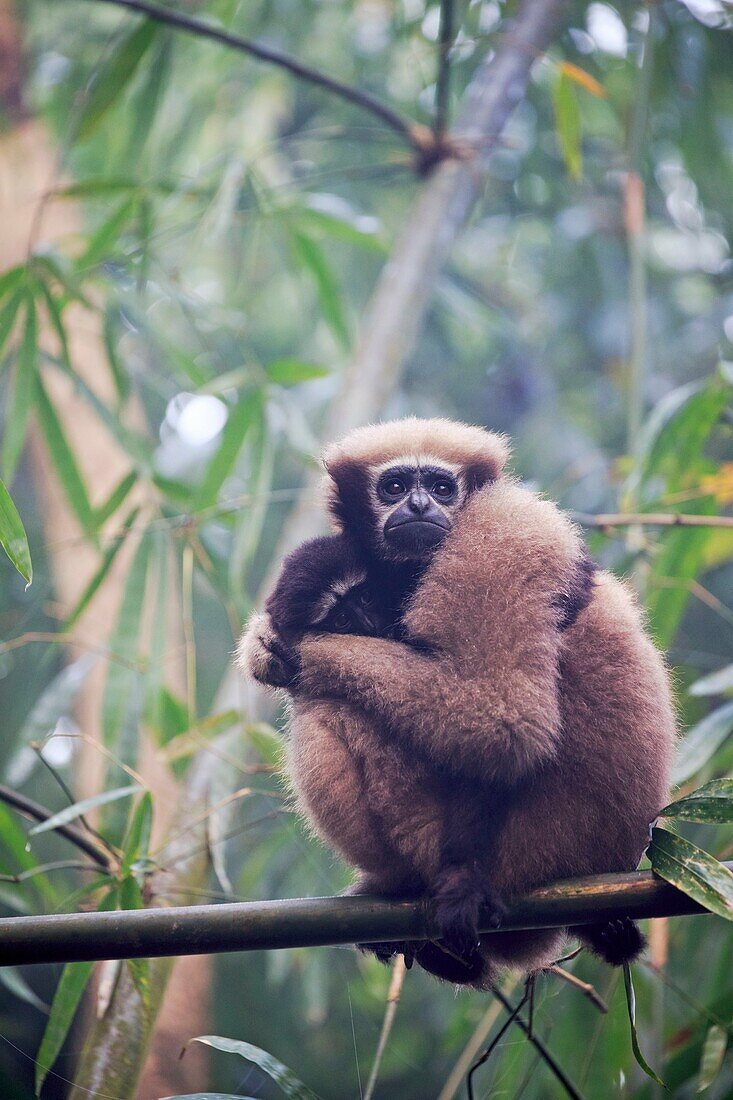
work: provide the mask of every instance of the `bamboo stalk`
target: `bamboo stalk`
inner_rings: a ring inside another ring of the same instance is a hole
[[[102,912],[7,918],[0,920],[0,965],[200,954],[435,938],[439,933],[425,900],[387,901],[373,896],[314,898]],[[624,915],[637,919],[706,913],[703,907],[649,871],[586,877],[535,889],[514,902],[503,921],[501,931],[568,926],[600,922]],[[494,931],[487,922],[480,927],[486,936]],[[733,862],[724,865],[733,871]]]

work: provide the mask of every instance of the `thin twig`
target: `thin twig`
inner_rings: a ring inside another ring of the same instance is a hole
[[[529,1041],[535,1048],[542,1059],[572,1100],[583,1100],[582,1096],[569,1079],[543,1042],[535,1035],[530,1033],[529,1028],[521,1016],[517,1015],[513,1022],[523,1031]],[[510,1014],[514,1012],[511,1004],[501,991],[493,985],[491,990]]]
[[[57,825],[54,831],[69,841],[91,858],[98,867],[109,871],[112,866],[112,859],[110,854],[78,828],[70,824]],[[26,817],[42,823],[54,816],[54,812],[5,786],[0,784],[0,801],[10,806]]]
[[[576,512],[571,515],[579,525],[588,528],[608,528],[634,526],[644,526],[712,528],[733,528],[733,516],[687,514],[681,513],[623,513],[593,514],[581,512]]]
[[[494,998],[480,1020],[457,1060],[443,1086],[437,1100],[453,1100],[465,1077],[470,1069],[502,1010],[502,1004]],[[519,981],[518,977],[511,975],[505,983],[503,992],[510,997]]]
[[[600,1012],[604,1014],[608,1012],[608,1006],[600,996],[592,984],[583,981],[573,974],[556,964],[546,968],[546,973],[552,973],[574,987],[580,990],[594,1005]]]
[[[196,36],[214,41],[260,60],[280,67],[299,79],[321,88],[349,102],[373,115],[398,134],[416,151],[424,150],[425,141],[419,139],[421,128],[370,93],[353,87],[308,66],[282,51],[253,41],[241,35],[231,33],[194,17],[141,0],[93,0],[97,3],[106,3],[142,14],[155,21]]]
[[[517,1004],[509,1013],[508,1017],[489,1045],[471,1067],[466,1079],[468,1100],[474,1100],[473,1077],[477,1070],[487,1062],[496,1047],[514,1022],[519,1019],[519,1014],[530,996],[530,984],[533,980],[532,975],[527,980],[524,993]],[[506,1006],[510,1003],[506,1000],[501,1002]],[[532,1038],[529,1030],[527,1038]]]
[[[43,753],[44,743],[36,741],[31,741],[29,746],[37,756],[40,762],[44,765],[65,795],[70,805],[74,805],[77,800],[69,787],[58,771],[48,760]],[[93,827],[84,814],[80,814],[78,820],[81,826],[99,841],[101,845],[109,850],[105,838]]]
[[[395,957],[387,999],[385,1012],[375,1057],[364,1094],[363,1100],[372,1100],[383,1057],[392,1028],[403,985],[406,969],[404,955],[400,954]]]

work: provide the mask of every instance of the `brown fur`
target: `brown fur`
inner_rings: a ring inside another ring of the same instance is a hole
[[[354,636],[305,636],[299,650],[301,669],[294,715],[292,773],[305,808],[321,835],[368,876],[368,886],[389,893],[430,891],[451,866],[476,870],[490,890],[507,899],[529,888],[572,875],[632,869],[646,846],[648,825],[667,799],[676,724],[664,662],[647,637],[635,600],[623,584],[607,573],[597,573],[589,604],[564,632],[557,609],[572,591],[585,550],[576,530],[555,506],[513,481],[498,477],[507,444],[489,433],[444,421],[407,421],[358,431],[325,456],[330,471],[354,458],[370,467],[406,453],[427,453],[471,465],[483,459],[495,469],[484,488],[473,493],[418,584],[403,622],[408,636],[426,647],[422,651],[402,642]],[[491,960],[531,969],[550,963],[561,945],[562,932],[496,933],[481,942],[487,965],[477,983],[492,978]],[[257,674],[266,660],[249,631],[242,660]]]

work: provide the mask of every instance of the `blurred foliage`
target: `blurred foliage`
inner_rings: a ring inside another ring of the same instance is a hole
[[[34,584],[22,525],[4,486],[0,487],[0,541],[21,571],[0,567],[0,683],[3,781],[55,809],[67,804],[56,777],[72,782],[77,748],[73,701],[98,656],[63,666],[58,644],[20,644],[33,634],[69,633],[106,583],[127,540],[136,547],[109,647],[101,727],[109,766],[99,870],[67,865],[76,852],[48,830],[30,837],[19,817],[0,804],[1,902],[6,913],[143,904],[147,875],[166,855],[150,848],[151,797],[129,787],[144,730],[179,777],[200,747],[217,737],[221,807],[208,826],[218,897],[266,898],[336,892],[348,876],[289,813],[275,775],[280,736],[241,707],[219,709],[215,694],[243,619],[257,596],[285,517],[314,461],[324,411],[336,392],[371,286],[420,188],[401,138],[357,109],[266,65],[99,4],[30,0],[21,7],[28,61],[26,102],[48,127],[64,165],[44,200],[82,212],[84,228],[51,246],[37,231],[23,265],[0,273],[0,397],[3,477],[20,506],[33,554]],[[385,415],[440,412],[511,433],[517,469],[572,510],[729,513],[732,501],[731,396],[733,381],[733,48],[730,10],[715,0],[662,0],[652,22],[641,3],[572,5],[569,29],[534,71],[531,89],[507,128],[478,207],[444,274],[423,332]],[[731,855],[729,788],[715,786],[733,767],[733,535],[729,529],[636,528],[589,532],[593,554],[637,583],[658,642],[669,649],[687,734],[678,769],[682,800],[651,854],[656,869],[674,882],[677,866],[698,868],[697,891],[731,899],[714,858]],[[239,1052],[270,1051],[324,1098],[356,1095],[376,1047],[388,982],[387,972],[350,950],[322,949],[220,958],[212,1029],[240,1041]],[[379,95],[420,123],[432,117],[439,8],[425,0],[358,0],[354,3],[205,1],[199,13]],[[676,1096],[733,1097],[733,1061],[725,1056],[733,1009],[733,927],[715,916],[672,921],[667,968],[636,968],[639,1045]],[[634,1064],[620,977],[581,955],[573,972],[596,985],[611,1010],[597,1017],[577,990],[544,976],[537,994],[536,1027],[583,1095],[651,1097],[653,1086]],[[77,963],[59,975],[48,968],[0,972],[0,1093],[20,1098],[33,1096],[33,1056],[38,1054],[45,1097],[61,1096],[74,1064],[73,1044],[63,1045],[90,969]],[[483,995],[455,995],[411,971],[381,1071],[381,1095],[434,1096],[488,1006]],[[62,552],[45,529],[23,443],[33,421],[39,424],[67,502],[100,563],[75,608],[55,609],[48,557]],[[128,470],[105,500],[85,479],[51,383],[67,376],[126,457]],[[475,1082],[481,1094],[543,1100],[562,1094],[533,1051],[512,1032]],[[484,0],[463,5],[452,59],[454,105],[512,5]],[[647,300],[630,302],[624,191],[631,155],[645,185]],[[179,698],[163,682],[166,613],[180,604],[188,631],[188,691]],[[629,440],[630,312],[637,309],[647,330],[641,436]],[[275,1059],[245,1068],[224,1056],[216,1062],[211,1088],[268,1096]],[[95,324],[102,335],[101,385],[92,385],[75,370],[75,333]],[[648,87],[640,85],[640,61],[653,35]],[[147,989],[145,963],[130,968],[138,991]],[[142,608],[153,607],[154,628],[144,631]]]

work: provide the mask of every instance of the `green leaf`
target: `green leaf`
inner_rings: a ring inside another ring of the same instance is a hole
[[[295,1077],[291,1070],[267,1052],[249,1043],[214,1035],[206,1035],[192,1038],[191,1042],[199,1042],[224,1052],[236,1054],[254,1063],[274,1081],[278,1084],[289,1100],[319,1100],[318,1096]]]
[[[269,363],[265,368],[268,377],[271,382],[284,386],[290,386],[316,379],[326,377],[331,373],[329,369],[321,366],[303,361],[296,358],[284,358]]]
[[[312,194],[305,197],[305,204],[292,212],[298,224],[302,224],[308,229],[347,243],[381,253],[386,251],[383,243],[377,235],[378,223],[376,218],[362,215],[339,196],[328,194]]]
[[[254,392],[230,407],[227,421],[222,432],[221,443],[211,459],[193,505],[193,510],[197,511],[216,503],[221,486],[232,471],[247,435],[253,426],[259,422],[263,414],[262,395],[258,392]]]
[[[79,619],[90,603],[106,577],[120,549],[126,540],[129,530],[139,513],[139,509],[134,509],[128,516],[125,521],[120,535],[112,541],[110,545],[105,551],[99,567],[88,583],[85,589],[65,623],[65,630],[69,631]]]
[[[569,175],[573,180],[581,180],[583,172],[582,145],[582,125],[577,94],[574,84],[565,71],[559,70],[553,96],[557,141]]]
[[[122,93],[133,77],[139,64],[156,36],[156,24],[151,20],[145,20],[135,26],[133,30],[126,34],[105,64],[99,66],[91,81],[86,94],[86,102],[78,118],[75,133],[75,140],[83,140],[93,134],[108,111],[120,98]]]
[[[727,738],[733,728],[733,700],[718,708],[690,729],[679,746],[676,760],[673,770],[673,782],[678,785],[688,780],[707,764]]]
[[[667,830],[657,827],[652,830],[652,843],[647,853],[654,871],[710,911],[729,920],[733,920],[733,873],[716,859],[684,838]]]
[[[718,1076],[724,1060],[728,1041],[728,1032],[722,1027],[714,1023],[708,1030],[703,1047],[700,1063],[699,1075],[696,1093],[700,1093],[706,1090]]]
[[[86,249],[77,261],[77,268],[79,272],[84,272],[109,257],[110,253],[114,252],[123,229],[132,218],[139,202],[137,194],[125,200],[115,208],[109,218],[103,221],[89,240]]]
[[[26,314],[22,337],[6,403],[5,424],[5,436],[3,450],[3,462],[7,481],[11,480],[24,445],[29,416],[35,394],[35,382],[37,375],[38,351],[38,326],[36,305],[33,297],[30,293],[25,296]]]
[[[94,512],[91,506],[85,485],[75,457],[70,447],[52,404],[47,395],[39,376],[37,382],[38,415],[45,442],[51,455],[55,469],[64,490],[68,501],[85,533],[90,534],[95,530]]]
[[[129,377],[120,359],[117,349],[117,342],[119,338],[120,311],[118,306],[109,306],[104,314],[103,335],[108,362],[114,383],[120,402],[124,401],[129,395],[131,388]]]
[[[97,660],[97,656],[86,654],[61,670],[37,698],[16,737],[16,744],[21,748],[28,745],[32,742],[44,740],[55,728],[60,718],[69,713],[74,699]],[[16,774],[17,758],[12,758],[8,770],[8,781],[18,784],[28,776]]]
[[[111,493],[107,500],[95,510],[95,523],[98,530],[118,510],[137,482],[138,476],[137,471],[131,471],[125,475]]]
[[[241,1094],[227,1094],[216,1092],[199,1092],[191,1094],[181,1094],[166,1098],[166,1100],[256,1100],[252,1097],[244,1096]]]
[[[320,309],[324,319],[341,345],[347,350],[350,345],[350,336],[342,305],[341,295],[338,284],[320,247],[307,235],[296,230],[291,232],[291,243],[294,255],[299,264],[313,277],[316,287]]]
[[[150,791],[145,791],[134,811],[128,832],[123,842],[122,847],[124,855],[121,866],[122,875],[129,875],[133,865],[138,859],[146,857],[148,853],[152,826],[153,810],[152,797]]]
[[[0,298],[15,291],[23,282],[27,273],[27,268],[25,262],[3,272],[0,276]]]
[[[733,689],[733,664],[729,664],[723,668],[696,681],[689,687],[689,694],[693,696],[704,696],[722,694]]]
[[[110,661],[103,698],[102,721],[104,743],[109,747],[114,746],[118,739],[141,673],[135,666],[139,661],[139,638],[151,543],[147,532],[141,539],[130,567],[116,624],[110,638],[110,650],[119,659]]]
[[[35,282],[46,304],[48,314],[52,325],[58,337],[62,361],[70,368],[71,363],[67,335],[63,320],[62,309],[46,282],[38,277]]]
[[[672,803],[660,811],[660,816],[677,817],[698,822],[727,823],[733,821],[733,779],[716,779],[704,785],[695,791]]]
[[[93,963],[89,962],[68,963],[64,968],[54,996],[48,1021],[36,1059],[35,1087],[37,1096],[40,1096],[41,1089],[46,1077],[62,1048],[78,1006],[92,972]]]
[[[10,297],[0,310],[0,365],[2,365],[2,356],[3,350],[13,330],[18,312],[26,296],[22,289],[18,289]]]
[[[35,993],[19,970],[13,966],[5,966],[0,969],[0,983],[17,998],[27,1003],[45,1015],[50,1014],[50,1007]]]
[[[93,809],[139,792],[141,788],[136,784],[124,787],[102,792],[73,804],[65,808],[44,821],[32,827],[28,832],[28,836],[34,836],[44,832],[51,831],[78,818]]]
[[[636,1061],[645,1074],[663,1088],[667,1088],[662,1080],[649,1065],[642,1054],[639,1044],[636,1026],[636,1019],[635,996],[630,966],[628,963],[623,963],[623,969],[627,1006],[630,1024],[632,1047]]]
[[[134,120],[134,124],[124,158],[125,163],[129,165],[136,164],[147,141],[165,91],[170,72],[173,49],[173,37],[171,31],[160,29],[159,40],[156,44],[148,64],[146,75],[134,97],[130,107],[130,115]]]
[[[38,1097],[48,1073],[60,1052],[68,1033],[80,1001],[92,972],[93,962],[76,962],[67,964],[64,968],[54,996],[49,1017],[36,1059],[35,1088]],[[106,911],[114,907],[117,890],[112,888],[99,904],[98,911]]]
[[[26,582],[26,587],[32,583],[33,571],[29,547],[24,527],[10,495],[4,483],[0,479],[0,543],[11,562]]]

